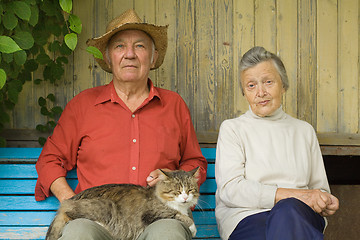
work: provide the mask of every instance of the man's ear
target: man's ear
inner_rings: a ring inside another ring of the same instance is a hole
[[[112,69],[111,62],[109,54],[108,50],[109,51],[107,48],[104,55],[103,53],[103,59],[104,61],[110,69]]]
[[[156,50],[154,51],[153,60],[151,64],[151,68],[154,68],[155,66],[156,61],[157,63],[158,55],[158,51]]]

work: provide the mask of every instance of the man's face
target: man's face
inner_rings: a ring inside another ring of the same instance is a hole
[[[128,82],[145,81],[146,83],[149,74],[150,68],[154,67],[157,57],[157,51],[153,51],[153,46],[152,39],[144,32],[137,30],[124,30],[114,35],[109,42],[108,47],[108,57],[106,60],[111,67],[114,79],[114,80],[122,82]]]
[[[258,64],[250,68],[245,70],[241,73],[242,85],[244,90],[244,94],[253,112],[257,115],[261,117],[269,116],[279,108],[281,104],[282,95],[285,91],[282,83],[281,78],[272,61],[266,61]]]

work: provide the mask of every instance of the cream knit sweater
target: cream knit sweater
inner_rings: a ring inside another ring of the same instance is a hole
[[[285,113],[281,107],[271,116],[265,117],[259,117],[250,110],[238,118],[226,120],[221,125],[218,138],[217,146],[215,170],[217,186],[216,201],[216,217],[222,239],[227,239],[240,221],[250,215],[269,210],[274,206],[275,195],[277,188],[319,189],[330,192],[329,186],[318,141],[313,127],[306,122],[294,118]]]

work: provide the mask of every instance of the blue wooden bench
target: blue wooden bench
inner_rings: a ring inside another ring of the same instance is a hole
[[[41,148],[0,148],[0,239],[44,239],[49,225],[54,216],[59,204],[58,200],[54,197],[49,197],[44,201],[36,202],[34,198],[34,191],[37,175],[35,168],[36,161],[41,151]],[[202,148],[203,154],[209,162],[208,168],[207,181],[200,187],[201,196],[198,205],[193,213],[194,218],[198,231],[195,239],[220,239],[217,227],[214,213],[215,203],[215,193],[216,189],[214,165],[215,157],[215,148]],[[76,171],[70,171],[67,176],[70,186],[75,188],[77,182]]]

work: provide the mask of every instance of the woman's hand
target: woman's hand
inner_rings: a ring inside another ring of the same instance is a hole
[[[283,199],[290,198],[292,197],[302,201],[310,207],[316,212],[323,216],[329,216],[334,214],[339,207],[339,200],[334,196],[329,193],[320,191],[319,189],[296,189],[278,188],[275,198],[275,203]]]

